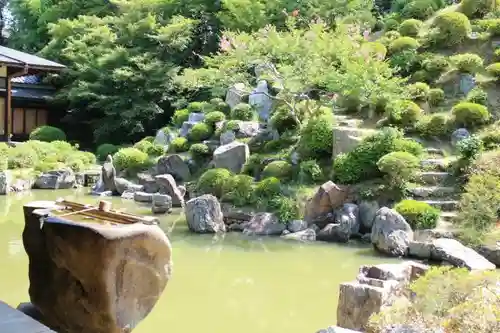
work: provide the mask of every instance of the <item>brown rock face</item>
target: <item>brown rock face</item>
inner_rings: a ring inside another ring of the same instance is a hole
[[[310,224],[314,223],[314,219],[322,215],[326,214],[343,205],[347,197],[348,193],[347,191],[341,188],[331,181],[328,181],[321,186],[313,197],[308,203],[306,207],[306,213],[305,220]]]
[[[47,216],[47,211],[38,209],[54,206],[54,202],[34,202],[24,207],[26,225],[23,234],[23,242],[29,258],[29,275],[30,283],[29,292],[32,303],[42,315],[44,324],[59,332],[72,333],[90,332],[95,333],[121,333],[130,332],[152,309],[165,288],[171,272],[171,246],[167,237],[158,226],[141,223],[125,224],[77,223],[57,217],[46,217],[40,228],[40,216]]]

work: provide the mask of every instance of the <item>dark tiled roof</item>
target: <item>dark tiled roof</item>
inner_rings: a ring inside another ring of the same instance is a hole
[[[13,87],[11,91],[12,91],[12,97],[15,98],[31,99],[38,100],[45,100],[53,98],[54,90],[47,89],[43,89],[21,88],[15,88]]]
[[[13,66],[23,67],[27,64],[30,68],[31,67],[39,69],[54,70],[59,70],[65,68],[65,66],[49,60],[33,55],[12,49],[6,47],[0,46],[0,63],[1,63]]]
[[[11,82],[15,83],[24,84],[40,84],[42,80],[41,79],[38,75],[27,75],[25,76],[21,76],[12,78],[11,81]]]

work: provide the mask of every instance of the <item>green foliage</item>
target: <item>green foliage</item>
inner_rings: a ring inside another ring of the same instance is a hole
[[[310,119],[303,129],[302,127],[300,140],[298,146],[298,151],[302,159],[315,158],[320,158],[331,155],[333,147],[333,115],[328,116],[322,116]]]
[[[500,48],[496,48],[498,49],[495,49],[494,53],[494,57],[495,61],[500,61]]]
[[[420,167],[420,160],[415,156],[410,153],[404,152],[393,152],[383,156],[378,160],[377,165],[378,169],[388,178],[390,184],[399,188],[403,188],[407,182],[411,180]]]
[[[113,163],[117,170],[128,170],[126,169],[135,170],[139,170],[143,168],[147,164],[148,160],[148,155],[138,149],[134,148],[123,148],[113,155]]]
[[[99,161],[104,161],[108,155],[112,155],[116,153],[119,149],[119,147],[115,145],[107,143],[98,146],[96,150],[96,155]]]
[[[483,131],[480,134],[480,138],[482,142],[485,149],[486,150],[491,150],[496,149],[500,147],[500,127],[497,126],[499,125],[494,125],[489,128],[487,128]]]
[[[486,67],[486,70],[489,75],[497,79],[498,81],[500,78],[500,63],[495,63]]]
[[[479,87],[475,87],[468,93],[466,98],[466,102],[478,104],[482,105],[487,106],[488,102],[488,94],[484,90]]]
[[[255,198],[254,193],[254,181],[253,177],[246,175],[236,175],[231,177],[225,182],[223,191],[224,193],[223,200],[231,202],[237,206],[243,206],[248,205],[253,203]]]
[[[196,185],[196,191],[203,194],[212,194],[220,198],[224,195],[224,190],[226,187],[226,183],[231,179],[232,175],[230,171],[226,169],[219,168],[208,170],[200,176]]]
[[[402,14],[404,17],[411,18],[419,19],[423,20],[428,18],[433,15],[437,8],[437,6],[434,0],[414,0],[407,3],[402,10]]]
[[[409,223],[413,230],[428,229],[432,229],[436,227],[440,216],[440,210],[435,208],[431,206],[427,203],[421,201],[411,200],[404,200],[395,205],[394,209],[405,218],[405,220]]]
[[[483,105],[472,103],[467,102],[463,102],[454,106],[451,111],[455,119],[456,125],[468,128],[473,128],[477,127],[486,123],[490,120],[491,116],[487,108]]]
[[[276,196],[268,201],[267,208],[273,211],[276,215],[281,223],[287,223],[290,221],[298,219],[301,217],[300,208],[296,199],[284,196]]]
[[[263,155],[255,154],[251,154],[248,160],[243,167],[242,173],[243,171],[243,173],[253,177],[259,177],[263,169],[263,163],[264,159],[265,159]]]
[[[0,172],[6,170],[7,170],[8,167],[9,147],[6,143],[2,142],[0,142]]]
[[[500,5],[500,1],[496,0],[462,0],[460,7],[460,11],[466,15],[471,18],[479,17],[483,16],[489,12],[494,11]]]
[[[63,141],[66,140],[66,134],[60,129],[55,127],[49,126],[42,126],[35,129],[31,132],[29,136],[30,140],[35,140],[49,142],[59,140]]]
[[[399,27],[399,31],[402,36],[415,37],[417,36],[423,24],[423,22],[419,20],[415,19],[409,19],[404,21],[403,21]]]
[[[181,127],[184,122],[187,121],[188,121],[190,111],[186,109],[180,109],[175,111],[172,117],[172,122],[175,126],[180,127]]]
[[[204,122],[213,128],[214,128],[216,123],[220,122],[225,120],[225,115],[223,112],[219,111],[213,111],[205,115],[205,117]]]
[[[256,116],[256,114],[252,107],[248,104],[244,103],[241,103],[237,105],[231,110],[231,118],[234,120],[238,120],[247,121],[254,120]]]
[[[408,36],[404,37],[400,37],[391,42],[389,46],[389,50],[391,54],[393,54],[405,51],[418,49],[420,45],[418,41],[411,37],[406,37]]]
[[[223,112],[225,115],[229,115],[231,110],[229,106],[225,101],[220,98],[214,98],[210,100],[210,103],[213,109],[214,110]]]
[[[286,180],[291,178],[292,174],[292,165],[286,161],[274,161],[270,163],[263,169],[263,178],[274,177],[282,180]]]
[[[210,157],[210,151],[209,147],[205,144],[201,143],[197,143],[193,145],[189,148],[189,152],[192,159],[196,161],[203,161]]]
[[[282,194],[282,192],[281,183],[279,179],[274,177],[270,177],[264,179],[257,183],[255,190],[255,194],[258,198],[269,199],[273,198]]]
[[[352,151],[346,154],[339,155],[334,161],[333,167],[334,173],[334,179],[344,184],[352,184],[371,179],[381,176],[377,163],[381,157],[392,152],[407,152],[419,157],[423,153],[423,148],[418,142],[403,138],[402,132],[392,128],[384,128],[379,132],[365,139]]]
[[[287,131],[294,131],[298,129],[299,125],[296,120],[292,115],[287,107],[282,107],[275,110],[272,115],[270,120],[271,126],[275,129],[280,133],[283,133]]]
[[[299,182],[307,184],[311,183],[315,183],[323,178],[323,172],[321,168],[315,160],[308,160],[306,161],[302,161],[299,166],[299,171],[298,178]]]
[[[213,132],[212,128],[208,125],[205,123],[197,123],[189,130],[188,137],[191,142],[200,142],[209,139]]]
[[[388,121],[392,124],[397,125],[403,128],[410,128],[415,127],[423,112],[421,108],[415,103],[411,101],[403,100],[398,100],[391,103],[388,107]],[[422,92],[419,93],[422,94]]]
[[[444,72],[448,69],[449,65],[449,61],[447,60],[449,59],[444,56],[435,54],[429,54],[423,59],[422,63],[422,67],[428,72],[432,75],[437,76]]]
[[[27,146],[25,144],[19,145],[9,149],[8,169],[10,169],[33,168],[38,162],[40,158],[36,151]]]
[[[428,101],[430,105],[434,107],[439,106],[445,101],[445,94],[443,90],[439,88],[432,88],[434,89],[430,89],[428,93]]]
[[[466,160],[471,160],[478,156],[483,149],[483,143],[479,137],[475,135],[468,136],[469,137],[459,141],[457,145],[457,148],[462,158]]]
[[[192,102],[188,104],[187,109],[189,112],[190,113],[203,113],[208,107],[209,109],[209,103],[205,102]]]
[[[450,132],[449,120],[446,114],[435,114],[434,115],[430,115],[422,117],[417,125],[417,130],[420,135],[427,138],[442,138],[447,136]]]
[[[435,17],[432,23],[430,40],[436,45],[441,47],[452,46],[460,44],[466,40],[471,32],[471,25],[469,19],[464,14],[456,12],[443,12]]]
[[[384,20],[384,30],[388,32],[398,30],[400,24],[399,23],[396,19],[391,18]]]
[[[412,84],[407,87],[409,96],[410,96],[412,100],[419,101],[427,101],[430,89],[430,88],[428,84],[421,82],[417,82],[413,84]]]
[[[475,73],[483,68],[483,59],[479,55],[470,53],[466,53],[464,54],[460,54],[454,55],[450,57],[450,62],[455,66],[458,71],[465,73]]]
[[[189,147],[189,144],[187,139],[182,137],[178,137],[174,139],[173,139],[169,147],[169,152],[174,153],[179,153],[188,151]]]

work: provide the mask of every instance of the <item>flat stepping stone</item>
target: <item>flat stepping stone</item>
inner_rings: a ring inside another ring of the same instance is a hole
[[[457,267],[465,267],[472,271],[481,270],[492,270],[496,269],[496,266],[478,253],[472,249],[465,246],[456,240],[452,239],[440,238],[442,239],[437,239],[432,242],[431,255],[431,259],[439,261],[445,261]]]
[[[414,196],[422,198],[449,198],[450,196],[457,195],[457,189],[454,187],[432,186],[426,187],[416,187],[409,189],[409,192],[413,194]]]
[[[445,171],[448,167],[449,166],[451,161],[446,159],[425,159],[421,161],[421,167],[426,170]]]
[[[445,154],[444,150],[438,148],[434,148],[430,147],[428,148],[426,148],[426,150],[428,154],[444,156]]]
[[[458,213],[455,211],[444,211],[443,213],[442,211],[440,216],[442,220],[448,222],[453,221],[456,217]]]
[[[427,172],[422,172],[416,177],[423,183],[429,185],[435,185],[440,184],[444,182],[452,175],[447,172],[435,171],[425,171]]]
[[[436,208],[438,208],[443,211],[453,211],[457,210],[458,205],[458,201],[454,200],[421,200],[424,202]]]

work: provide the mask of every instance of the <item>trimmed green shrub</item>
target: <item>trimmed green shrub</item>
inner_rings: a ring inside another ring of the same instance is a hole
[[[56,127],[50,126],[40,126],[32,131],[29,136],[30,141],[31,140],[35,140],[47,142],[57,141],[57,140],[61,141],[65,141],[66,139],[66,134],[60,129]]]
[[[230,120],[226,122],[224,127],[226,132],[230,130],[233,131],[237,131],[239,130],[240,122],[239,120]]]
[[[388,121],[392,124],[397,125],[403,128],[415,127],[417,123],[423,112],[421,108],[415,103],[411,101],[403,100],[395,101],[388,106]]]
[[[402,11],[402,15],[407,18],[412,18],[419,19],[423,20],[428,18],[435,13],[438,8],[437,7],[434,0],[413,0],[404,7]]]
[[[399,22],[395,19],[390,19],[392,18],[385,20],[384,25],[384,30],[388,32],[390,31],[394,31],[398,30],[399,24]]]
[[[424,116],[420,121],[417,126],[417,130],[423,137],[430,138],[439,138],[447,136],[450,132],[450,127],[448,122],[448,118],[443,114],[433,114],[435,115]]]
[[[500,79],[500,63],[494,63],[486,67],[486,70],[489,75],[497,79],[497,80]]]
[[[219,111],[213,111],[207,114],[206,115],[204,121],[207,124],[212,127],[215,127],[216,122],[217,123],[225,120],[225,115],[223,112]]]
[[[282,194],[282,192],[281,183],[279,179],[274,177],[270,177],[264,179],[257,183],[255,190],[255,195],[259,198],[269,199],[277,196]]]
[[[416,83],[408,85],[407,89],[410,96],[412,100],[417,101],[426,101],[428,98],[428,96],[430,89],[429,85],[425,83],[421,82],[416,82]]]
[[[479,104],[486,106],[488,103],[488,96],[486,92],[482,89],[479,87],[475,87],[467,94],[466,101],[467,102]]]
[[[460,154],[462,159],[465,160],[470,161],[478,156],[482,152],[483,148],[483,143],[478,135],[472,135],[459,141],[457,145],[457,148]]]
[[[473,128],[477,127],[486,123],[490,120],[491,116],[487,108],[483,105],[472,103],[467,102],[463,102],[454,106],[451,111],[455,119],[456,125],[468,128]]]
[[[421,201],[411,200],[404,200],[395,205],[394,209],[405,218],[405,220],[409,223],[413,230],[432,229],[436,227],[439,220],[440,214],[440,210],[435,208],[431,206],[427,203]]]
[[[210,107],[210,104],[207,102],[192,102],[188,104],[187,109],[189,112],[190,113],[203,113],[206,109]]]
[[[498,49],[495,49],[494,53],[494,57],[495,61],[500,61],[500,48],[496,48]]]
[[[480,134],[480,138],[482,142],[485,149],[487,150],[491,150],[496,149],[500,147],[500,128],[497,126],[492,126],[492,127],[485,130]]]
[[[489,12],[494,11],[500,5],[500,1],[496,0],[462,0],[460,7],[460,11],[466,15],[471,18],[479,17],[483,16]]]
[[[422,67],[431,74],[434,75],[438,75],[442,73],[447,70],[449,66],[449,62],[447,58],[444,56],[435,54],[431,54],[424,58],[422,62]]]
[[[278,218],[281,223],[287,223],[293,220],[300,219],[300,208],[296,199],[284,196],[276,196],[270,200],[267,205],[267,208],[274,212]]]
[[[419,48],[419,42],[415,39],[411,37],[399,37],[390,43],[389,48],[389,52],[392,54],[398,53],[404,51],[411,50],[415,50]]]
[[[255,201],[254,190],[254,181],[253,177],[246,175],[237,175],[230,177],[224,186],[224,191],[223,200],[231,202],[237,206],[242,206],[251,204]]]
[[[398,186],[405,184],[407,181],[411,180],[412,176],[416,174],[420,166],[420,159],[410,153],[406,152],[401,152],[393,152],[385,155],[378,160],[377,165],[379,170],[388,177],[390,184]]]
[[[265,158],[264,156],[257,154],[251,154],[248,160],[243,167],[242,173],[246,174],[250,176],[258,178],[260,175],[263,169],[263,165],[262,165]]]
[[[343,184],[350,184],[357,183],[363,180],[367,180],[379,177],[382,175],[378,168],[377,163],[382,156],[395,151],[407,152],[419,157],[423,153],[423,148],[418,142],[404,138],[402,132],[393,128],[384,128],[375,134],[366,138],[352,151],[346,154],[341,154],[334,160],[333,169],[333,178]]]
[[[439,88],[432,88],[434,89],[430,89],[428,93],[428,101],[431,106],[435,107],[441,105],[445,100],[445,94],[443,90]]]
[[[445,12],[436,16],[431,26],[433,30],[431,38],[434,43],[442,47],[453,46],[461,43],[466,40],[471,32],[471,25],[469,19],[464,14],[456,12]]]
[[[147,152],[148,155],[153,156],[160,156],[164,154],[165,154],[166,151],[164,145],[152,144],[149,148]]]
[[[69,167],[72,171],[77,172],[81,172],[85,170],[86,168],[86,167],[83,161],[78,159],[73,159],[71,160],[70,160],[65,163],[67,167]]]
[[[402,22],[398,30],[402,36],[415,37],[417,36],[423,24],[423,22],[419,20],[415,19],[409,19]]]
[[[232,174],[229,170],[220,168],[211,169],[202,174],[197,183],[196,187],[196,191],[205,194],[212,194],[219,198],[223,197],[225,187],[227,182],[232,178]]]
[[[255,119],[256,115],[256,114],[251,105],[244,103],[240,103],[235,106],[231,111],[231,117],[233,120],[237,120],[248,121]]]
[[[294,131],[298,129],[299,125],[292,115],[291,116],[290,110],[286,107],[281,107],[274,111],[272,115],[270,120],[271,126],[275,129],[280,133],[283,133],[287,131]]]
[[[286,180],[290,178],[292,175],[292,165],[286,161],[274,161],[270,163],[263,169],[263,178],[274,177],[282,180]]]
[[[464,54],[458,54],[450,57],[451,62],[460,72],[467,73],[475,73],[483,68],[483,59],[479,55],[470,53],[466,53]]]
[[[229,106],[225,101],[220,98],[214,98],[210,100],[210,104],[212,105],[213,109],[213,110],[217,110],[222,112],[226,115],[230,115],[229,114],[231,110]]]
[[[169,147],[169,152],[174,153],[179,153],[188,151],[189,147],[189,144],[187,139],[183,137],[177,137],[172,140]]]
[[[8,166],[9,170],[10,169],[33,168],[39,161],[39,156],[37,155],[37,151],[25,143],[22,145],[18,145],[9,149]]]
[[[116,153],[119,149],[119,147],[115,145],[107,143],[98,146],[96,151],[96,155],[99,161],[104,161],[108,155],[112,155]]]
[[[117,170],[124,170],[129,169],[134,170],[138,170],[144,167],[148,160],[148,155],[138,149],[134,148],[123,148],[113,155],[113,163]]]
[[[152,143],[154,142],[155,138],[156,137],[151,136],[147,136],[145,137],[140,141],[146,141]]]
[[[198,161],[202,161],[211,156],[209,147],[205,144],[201,143],[197,143],[192,145],[189,149],[190,156],[191,156],[193,160]]]
[[[140,142],[135,143],[133,147],[137,149],[138,149],[143,152],[148,153],[148,151],[153,145],[152,143],[143,139],[144,140],[138,141]]]
[[[310,119],[306,125],[302,128],[300,140],[298,144],[298,150],[301,158],[306,159],[311,158],[313,159],[331,155],[333,147],[333,115],[328,116],[323,116]]]
[[[304,161],[300,163],[299,168],[298,180],[302,183],[314,183],[322,179],[323,177],[323,172],[321,168],[315,160],[307,160],[309,161]]]
[[[185,121],[188,121],[189,117],[189,110],[185,109],[181,109],[175,111],[172,117],[172,122],[175,126],[180,127],[182,126]]]
[[[205,123],[197,123],[190,129],[188,133],[188,137],[191,142],[200,142],[209,139],[213,132],[211,127]]]

